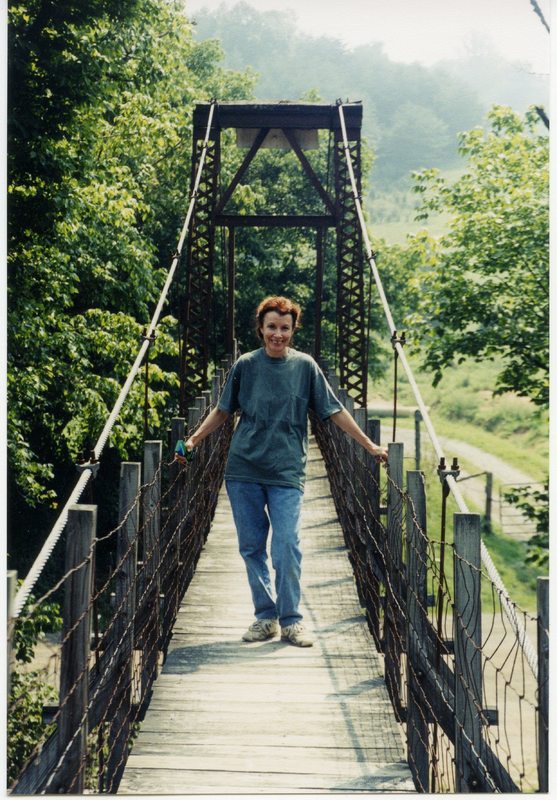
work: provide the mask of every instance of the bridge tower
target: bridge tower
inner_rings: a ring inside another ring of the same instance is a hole
[[[216,105],[187,245],[185,289],[181,303],[182,343],[180,378],[180,413],[185,414],[194,397],[208,387],[209,335],[213,288],[215,233],[217,226],[228,229],[227,347],[230,353],[234,349],[235,230],[239,227],[307,227],[316,230],[316,266],[315,281],[316,303],[315,358],[321,356],[321,337],[320,324],[324,261],[324,234],[328,227],[336,230],[337,276],[337,297],[336,320],[340,379],[358,406],[365,407],[367,390],[367,320],[364,287],[364,263],[361,236],[343,141],[337,104],[305,103],[251,104],[240,102],[224,102]],[[281,215],[273,214],[241,215],[227,213],[226,206],[261,146],[290,147],[297,157],[305,173],[323,202],[326,213],[313,215]],[[316,146],[318,130],[331,132],[334,143],[334,197],[325,187],[304,153],[306,147]],[[349,148],[359,194],[361,190],[361,137],[362,105],[358,102],[343,104]],[[227,186],[221,186],[221,131],[227,128],[236,129],[237,143],[247,149],[244,159]],[[202,153],[211,104],[203,103],[196,106],[193,115],[192,182]]]

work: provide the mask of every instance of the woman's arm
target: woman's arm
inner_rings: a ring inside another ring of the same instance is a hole
[[[388,453],[387,449],[374,443],[360,428],[346,409],[342,410],[331,415],[330,419],[341,429],[362,445],[365,449],[373,455],[379,463],[387,461]]]
[[[195,447],[199,445],[206,437],[223,424],[230,415],[227,411],[220,410],[219,408],[214,408],[209,414],[197,431],[191,435],[185,443],[186,449],[191,451]]]

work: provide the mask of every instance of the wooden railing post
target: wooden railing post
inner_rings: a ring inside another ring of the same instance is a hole
[[[479,755],[481,751],[482,703],[481,662],[481,520],[479,514],[454,513],[454,617],[453,621],[455,658],[455,743],[456,793],[468,793],[477,789],[480,777],[474,763],[473,750]]]
[[[134,634],[136,576],[137,560],[137,542],[139,526],[139,505],[138,496],[141,484],[141,464],[137,462],[122,462],[121,467],[119,493],[119,515],[120,527],[118,531],[116,556],[117,564],[115,590],[115,620],[113,628],[113,639],[116,656],[113,711],[110,715],[109,752],[106,767],[106,792],[115,793],[123,773],[127,758],[128,741],[131,731]]]
[[[549,705],[549,577],[537,577],[537,598],[538,620],[537,643],[538,665],[538,771],[539,793],[548,793],[549,756],[548,751]]]
[[[165,653],[170,638],[172,624],[178,609],[180,597],[179,583],[180,533],[179,529],[182,521],[181,504],[184,483],[180,464],[174,461],[169,468],[169,474],[170,488],[169,493],[168,516],[162,544],[164,548],[165,554],[161,554],[161,590],[164,596],[164,605],[162,619],[162,637],[161,650]],[[185,418],[176,417],[171,419],[171,450],[173,454],[177,442],[185,437]]]
[[[143,497],[143,572],[141,604],[147,611],[140,641],[138,643],[142,651],[141,701],[143,709],[148,705],[151,687],[157,675],[159,647],[161,638],[160,599],[160,565],[161,473],[159,468],[162,460],[162,441],[145,441],[144,446],[143,479],[146,488]]]
[[[389,443],[388,448],[387,524],[387,536],[385,562],[388,573],[386,592],[385,622],[384,627],[385,651],[385,678],[395,712],[400,719],[401,713],[401,684],[402,622],[401,617],[402,609],[401,586],[402,551],[403,489],[403,461],[404,449],[402,443]]]
[[[63,761],[47,787],[48,793],[61,793],[82,794],[84,789],[88,726],[87,721],[91,617],[91,603],[93,572],[92,567],[92,548],[97,522],[97,507],[92,505],[72,505],[68,511],[65,571],[68,576],[65,583],[63,639],[60,672],[60,715],[58,725],[58,757]]]
[[[408,762],[419,792],[429,792],[429,748],[428,743],[429,731],[427,706],[421,681],[423,668],[420,657],[420,650],[425,644],[427,616],[427,573],[426,498],[424,476],[420,471],[407,471],[406,547],[407,561],[406,568],[407,590],[406,610],[407,620],[407,683],[408,689],[407,712],[407,742]]]
[[[368,544],[367,552],[369,593],[373,602],[367,605],[369,625],[377,647],[382,649],[381,620],[381,587],[382,565],[381,550],[382,532],[380,502],[380,466],[371,455],[368,464],[368,490],[371,532],[371,540]],[[381,438],[380,419],[367,419],[367,434],[374,443],[380,444]]]

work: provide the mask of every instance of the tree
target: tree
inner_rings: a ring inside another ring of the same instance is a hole
[[[417,174],[415,190],[423,197],[421,217],[426,218],[431,211],[450,215],[450,232],[441,239],[436,267],[423,273],[418,308],[408,319],[425,355],[425,365],[434,372],[434,386],[440,380],[445,367],[468,356],[481,360],[501,356],[504,366],[496,380],[496,393],[511,391],[530,398],[537,405],[547,407],[549,398],[548,361],[549,333],[548,249],[549,224],[548,205],[548,139],[533,109],[521,117],[506,107],[495,107],[489,114],[491,130],[474,129],[460,136],[460,151],[468,160],[467,172],[449,186],[434,169]]]
[[[20,558],[19,570],[34,556],[36,540],[56,512],[57,499],[74,483],[76,455],[94,444],[138,350],[142,329],[148,320],[167,270],[187,204],[191,151],[191,116],[194,104],[214,96],[233,100],[250,94],[250,78],[221,69],[222,52],[216,43],[195,44],[181,3],[173,0],[94,0],[90,3],[25,0],[11,3],[9,10],[9,74],[8,383],[8,428],[11,555]],[[171,314],[161,324],[152,355],[164,357],[151,371],[149,422],[151,435],[161,434],[177,402],[177,321]],[[142,385],[137,381],[109,442],[125,458],[137,452],[142,436]]]

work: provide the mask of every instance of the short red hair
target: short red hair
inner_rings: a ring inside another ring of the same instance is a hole
[[[256,310],[256,331],[259,338],[262,338],[261,329],[265,314],[274,311],[281,315],[291,314],[293,321],[293,332],[300,327],[301,313],[301,309],[299,305],[289,299],[282,296],[269,296],[260,302]]]

